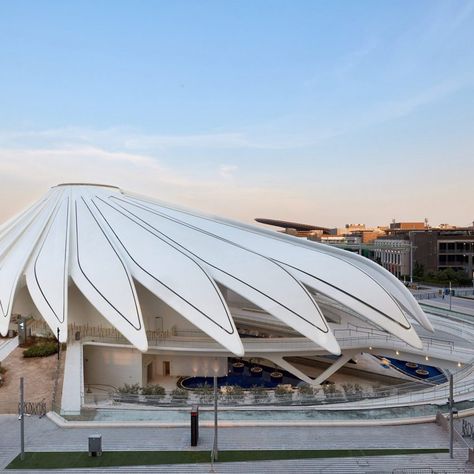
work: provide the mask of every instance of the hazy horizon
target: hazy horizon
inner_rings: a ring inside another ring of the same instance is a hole
[[[214,214],[251,222],[258,216],[335,227],[351,223],[386,226],[392,221],[422,221],[427,217],[430,224],[472,225],[474,214],[470,209],[474,163],[474,1],[319,2],[313,1],[172,2],[70,2],[20,1],[3,4],[0,29],[0,223],[43,195],[49,187],[64,182],[102,182]]]

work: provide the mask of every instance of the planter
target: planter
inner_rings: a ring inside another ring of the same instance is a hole
[[[278,382],[282,380],[283,376],[284,375],[280,372],[276,371],[272,372],[271,372],[270,376],[272,381]]]
[[[418,369],[414,372],[418,375],[422,377],[427,377],[429,375],[429,371],[425,369]]]
[[[240,362],[236,362],[232,364],[232,368],[235,373],[241,373],[244,371],[245,365],[244,363]]]
[[[260,377],[262,376],[263,370],[261,367],[252,367],[250,370],[252,378],[253,377]]]
[[[418,364],[411,362],[406,362],[405,365],[406,367],[414,369],[418,367]]]

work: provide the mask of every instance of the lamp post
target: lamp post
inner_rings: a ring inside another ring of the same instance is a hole
[[[19,412],[20,428],[20,449],[21,447],[20,455],[20,459],[24,461],[25,455],[25,443],[24,438],[25,440],[24,431],[24,379],[22,376],[20,379],[20,404],[19,408],[20,414]]]
[[[449,374],[449,418],[450,422],[449,426],[450,442],[449,453],[450,451],[450,458],[454,458],[453,449],[454,430],[453,411],[454,406],[453,387],[453,374]]]
[[[17,321],[18,321],[18,326],[19,344],[21,345],[26,343],[27,339],[27,328],[26,319],[20,316],[19,317]]]
[[[213,452],[213,456],[214,460],[218,460],[218,419],[217,412],[218,408],[217,387],[217,376],[214,376],[214,431],[214,437]]]
[[[449,308],[450,312],[452,308],[452,285],[450,280],[449,282]]]
[[[57,358],[59,361],[60,357],[60,339],[59,341],[60,335],[60,329],[61,328],[57,327]]]

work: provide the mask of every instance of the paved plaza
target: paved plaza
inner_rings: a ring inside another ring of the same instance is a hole
[[[447,433],[440,427],[433,423],[413,425],[370,427],[302,427],[294,428],[270,427],[220,428],[219,433],[219,449],[224,450],[253,449],[334,449],[417,448],[445,448],[449,445]],[[87,449],[87,436],[98,432],[103,435],[103,450],[211,450],[214,430],[202,427],[198,448],[190,448],[190,430],[183,428],[108,428],[101,429],[73,428],[67,429],[59,427],[47,418],[30,417],[25,419],[26,451],[78,451]],[[474,473],[474,466],[466,465],[466,449],[457,442],[455,460],[450,460],[447,453],[424,455],[368,457],[362,458],[246,462],[216,464],[214,472],[269,472],[278,473],[295,472],[304,473],[335,472],[339,473],[350,472],[391,472],[399,468],[430,467],[436,472],[460,473],[465,472]],[[19,423],[17,417],[3,414],[0,418],[0,468],[4,468],[19,452]],[[79,469],[72,472],[182,472],[210,472],[210,464],[185,465],[90,469]]]

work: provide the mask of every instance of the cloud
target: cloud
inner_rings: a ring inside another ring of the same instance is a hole
[[[223,132],[166,135],[167,134],[147,134],[132,128],[124,127],[115,127],[97,130],[88,128],[74,127],[55,128],[57,129],[0,131],[0,146],[15,148],[28,146],[36,148],[74,147],[80,145],[92,145],[124,150],[132,152],[167,151],[179,149],[201,149],[205,150],[220,149],[275,149],[288,147],[288,143],[249,137],[245,132]]]
[[[8,218],[39,198],[52,186],[66,182],[83,182],[109,184],[128,190],[210,213],[251,222],[258,215],[274,215],[277,208],[279,215],[299,215],[313,207],[304,194],[261,184],[254,185],[244,178],[242,180],[230,179],[237,170],[237,166],[228,164],[220,166],[217,175],[199,176],[192,173],[184,173],[178,168],[163,165],[156,157],[143,154],[109,150],[96,146],[70,146],[65,148],[0,148],[0,175],[2,179],[0,190],[0,224]]]
[[[189,150],[193,151],[207,151],[211,152],[243,150],[268,151],[285,150],[312,145],[335,136],[334,130],[312,130],[310,134],[299,131],[291,133],[291,122],[295,119],[291,116],[282,118],[281,122],[273,118],[246,131],[224,131],[208,133],[178,134],[171,135],[151,133],[145,133],[129,127],[114,127],[102,129],[95,129],[80,127],[68,127],[40,130],[8,130],[0,131],[0,148],[63,149],[82,147],[99,147],[111,150],[142,154],[169,155],[176,153],[185,153]]]
[[[357,68],[363,64],[366,59],[371,53],[375,51],[378,45],[378,41],[372,40],[361,47],[353,50],[348,53],[340,59],[339,63],[335,66],[335,75],[338,80],[342,81],[347,80],[351,73]]]
[[[238,169],[239,168],[235,165],[226,165],[224,164],[219,167],[219,174],[222,178],[227,179],[232,178]]]
[[[358,127],[366,127],[389,121],[407,116],[415,112],[419,109],[423,107],[441,100],[458,91],[465,87],[473,85],[474,80],[474,76],[470,75],[465,75],[467,76],[455,79],[449,79],[435,84],[419,92],[407,97],[394,100],[381,102],[368,111],[365,120],[361,120]]]

